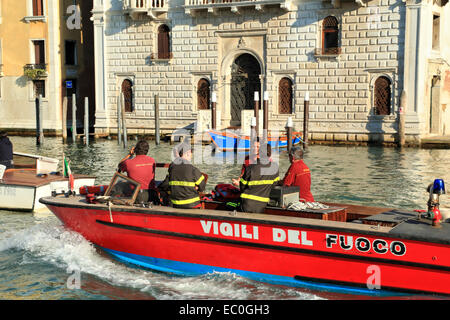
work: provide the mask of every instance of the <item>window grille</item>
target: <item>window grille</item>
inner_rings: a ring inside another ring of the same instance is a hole
[[[384,76],[379,76],[375,82],[374,91],[374,101],[375,111],[374,109],[376,115],[389,115],[391,112],[391,80]]]
[[[289,78],[282,78],[279,83],[279,113],[282,114],[291,114],[292,112],[293,93],[292,82]]]
[[[199,80],[197,88],[197,95],[198,109],[200,110],[205,109],[209,109],[210,101],[210,84],[208,80],[203,78]]]

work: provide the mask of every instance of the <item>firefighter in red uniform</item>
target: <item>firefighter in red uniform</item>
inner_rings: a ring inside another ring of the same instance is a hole
[[[151,190],[155,190],[155,168],[156,166],[154,158],[147,156],[149,145],[145,140],[139,140],[134,148],[132,148],[129,155],[119,163],[119,172],[127,172],[128,177],[140,183],[140,191],[136,199],[135,203],[144,203],[149,201],[152,197]],[[134,158],[129,158],[135,154]]]
[[[289,157],[291,165],[286,173],[282,183],[285,186],[300,186],[300,199],[309,202],[314,202],[314,198],[310,190],[311,182],[311,177],[310,170],[307,166],[303,161],[303,153],[302,149],[298,147],[291,148],[291,151]]]

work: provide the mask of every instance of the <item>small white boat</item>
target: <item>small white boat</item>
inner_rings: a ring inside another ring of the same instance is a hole
[[[29,211],[39,213],[48,211],[45,205],[41,204],[38,200],[42,197],[52,196],[52,192],[62,193],[70,191],[69,179],[64,177],[61,173],[57,171],[59,160],[41,156],[14,152],[14,168],[8,169],[4,171],[2,177],[0,171],[0,209],[12,210]],[[74,174],[74,186],[73,190],[78,190],[83,186],[91,186],[95,184],[95,177],[86,175]]]

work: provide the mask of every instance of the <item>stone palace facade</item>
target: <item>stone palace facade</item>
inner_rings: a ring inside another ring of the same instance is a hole
[[[444,30],[450,30],[450,7],[445,0],[312,0],[308,1],[272,0],[95,0],[91,19],[94,23],[96,108],[95,132],[100,135],[117,133],[117,105],[121,95],[125,106],[128,134],[154,134],[154,113],[156,94],[159,104],[161,128],[164,133],[196,123],[203,131],[210,127],[210,107],[212,96],[217,97],[218,123],[221,128],[247,126],[252,110],[255,90],[261,98],[268,95],[270,129],[283,129],[289,116],[293,118],[295,130],[302,131],[304,97],[308,92],[310,99],[309,138],[316,141],[395,142],[397,138],[400,102],[404,100],[406,143],[420,143],[420,139],[431,134],[450,135],[450,39]]]

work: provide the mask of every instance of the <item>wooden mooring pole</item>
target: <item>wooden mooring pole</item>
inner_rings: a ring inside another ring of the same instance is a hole
[[[67,144],[67,114],[68,100],[66,95],[63,99],[62,110],[62,137],[64,145],[66,142]]]
[[[121,119],[122,115],[122,106],[121,108],[122,102],[121,95],[118,96],[117,115],[117,134],[118,144],[120,145],[122,142],[122,136],[121,129],[122,123]]]
[[[258,138],[259,134],[259,93],[260,92],[256,91],[254,93],[254,116],[256,119],[256,127],[255,125],[256,135]]]
[[[406,97],[406,93],[403,89],[400,100],[399,116],[398,121],[398,145],[400,148],[404,147],[405,143],[405,119],[406,101],[407,101]]]
[[[216,103],[217,99],[216,92],[212,92],[211,103],[211,129],[216,130],[217,113],[216,108]]]
[[[250,130],[251,128],[250,135],[250,154],[251,156],[255,154],[256,152],[254,145],[257,138],[257,133],[256,129],[257,125],[257,119],[256,117],[252,117],[251,120],[251,125]]]
[[[85,97],[84,104],[84,139],[85,137],[84,141],[86,145],[89,145],[89,102],[88,97]]]
[[[292,148],[292,140],[293,126],[293,122],[292,117],[288,117],[287,123],[286,123],[287,141],[287,151],[289,154]]]
[[[308,140],[308,132],[309,112],[309,92],[306,92],[304,100],[304,116],[303,135],[303,149],[305,149],[307,148]]]
[[[42,96],[43,95],[39,94],[35,101],[36,111],[36,145],[41,145],[39,144],[43,143],[44,138],[43,131],[43,111],[42,100]]]
[[[269,131],[268,122],[268,105],[269,95],[268,91],[265,91],[264,93],[263,108],[263,138],[264,142],[267,142],[268,140],[268,129]]]
[[[76,94],[72,94],[72,141],[75,142],[76,142],[77,131],[76,122]]]
[[[126,118],[125,105],[124,96],[122,92],[120,93],[121,105],[121,111],[122,121],[123,139],[123,146],[126,150],[127,148],[127,133]]]
[[[154,97],[155,103],[155,144],[158,145],[160,144],[160,131],[159,112],[159,96],[157,93]]]

